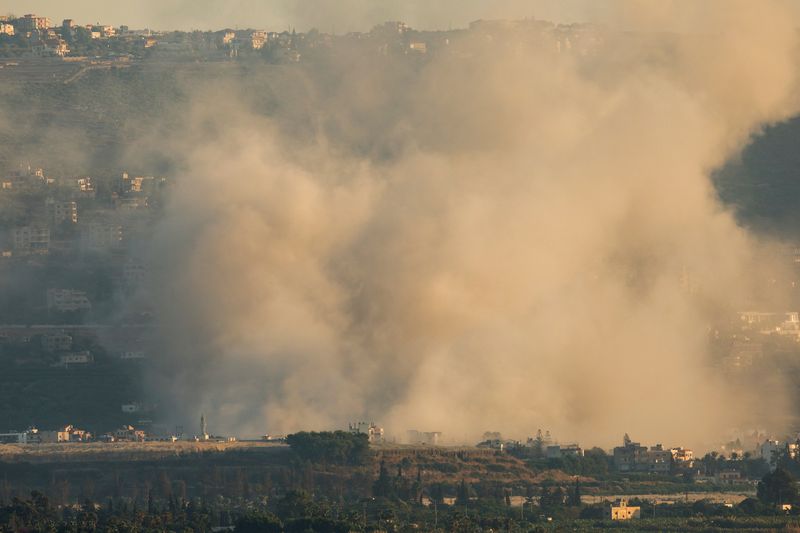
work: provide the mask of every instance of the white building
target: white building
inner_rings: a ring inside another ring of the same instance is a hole
[[[77,365],[88,365],[94,362],[92,354],[88,351],[82,351],[78,352],[75,352],[63,354],[59,357],[59,361],[56,366],[67,367]]]
[[[48,309],[60,312],[71,312],[91,309],[91,304],[86,293],[82,291],[67,289],[48,289],[47,294],[47,305]]]

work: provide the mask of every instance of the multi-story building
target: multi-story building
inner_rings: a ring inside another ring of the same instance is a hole
[[[683,464],[687,466],[691,467],[693,460],[693,452],[692,450],[680,447],[675,447],[670,450],[672,457],[673,462]]]
[[[20,251],[32,251],[45,252],[49,249],[50,241],[50,231],[48,227],[28,226],[23,227],[12,229],[12,239],[14,249]]]
[[[93,363],[94,361],[92,354],[88,351],[81,351],[61,355],[59,359],[59,365],[66,367],[73,365],[87,365]]]
[[[66,222],[67,223],[76,224],[78,221],[78,209],[76,201],[48,201],[47,206],[49,216],[55,226]]]
[[[654,473],[669,473],[672,465],[672,455],[671,450],[665,450],[660,443],[654,446],[651,446],[649,450],[641,456],[639,462],[636,466],[636,470]]]
[[[86,293],[82,291],[67,289],[57,289],[53,288],[47,290],[47,304],[48,310],[62,312],[73,312],[91,309],[91,304]]]
[[[383,441],[384,434],[384,430],[373,422],[365,422],[362,421],[358,422],[349,423],[349,432],[355,434],[367,434],[369,442],[379,442]]]
[[[69,351],[72,347],[73,339],[70,335],[63,331],[58,332],[54,332],[43,335],[41,339],[42,348],[47,351],[52,352]]]
[[[771,469],[775,469],[782,452],[786,450],[786,446],[782,445],[780,441],[771,439],[768,439],[760,445],[758,451],[759,456],[770,465]]]
[[[613,458],[615,467],[619,472],[636,471],[636,467],[640,462],[642,457],[647,451],[647,447],[643,446],[639,443],[630,441],[626,436],[623,446],[613,448]]]
[[[559,459],[567,456],[578,457],[582,457],[584,454],[583,449],[577,444],[568,444],[564,445],[551,445],[546,447],[546,457],[549,459]]]
[[[24,32],[31,32],[35,30],[45,30],[51,27],[51,22],[49,18],[45,17],[38,17],[34,14],[27,14],[22,17],[15,20],[15,24],[18,30]]]
[[[673,455],[672,450],[665,449],[659,444],[648,448],[636,442],[632,442],[626,435],[623,446],[615,447],[613,451],[614,464],[617,470],[621,472],[627,472],[631,471],[655,473],[668,473],[672,467]]]
[[[263,48],[268,40],[268,36],[266,31],[262,30],[253,30],[250,34],[250,46],[255,50],[259,50]]]
[[[83,232],[83,239],[85,247],[94,251],[107,251],[119,247],[123,239],[123,229],[121,225],[110,223],[95,222],[88,225]]]

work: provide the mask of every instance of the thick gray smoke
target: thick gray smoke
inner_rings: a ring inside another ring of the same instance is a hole
[[[152,254],[160,279],[159,307],[167,341],[161,384],[188,421],[204,409],[217,430],[256,433],[340,427],[353,419],[374,419],[399,436],[408,428],[440,431],[465,442],[489,428],[522,437],[544,427],[563,438],[608,445],[627,430],[643,440],[701,445],[757,420],[779,431],[786,400],[777,381],[765,397],[725,381],[710,361],[707,328],[736,307],[758,304],[767,266],[760,259],[765,243],[757,243],[716,200],[708,174],[737,152],[760,127],[798,112],[795,21],[781,2],[618,2],[618,20],[628,26],[640,24],[647,34],[601,32],[561,47],[530,39],[497,40],[478,30],[455,39],[432,60],[412,68],[398,58],[356,55],[341,59],[344,74],[333,81],[298,74],[288,90],[286,107],[311,109],[304,125],[259,117],[244,92],[227,84],[197,90],[178,136],[160,147],[180,156],[182,169]],[[658,32],[692,23],[685,34]]]

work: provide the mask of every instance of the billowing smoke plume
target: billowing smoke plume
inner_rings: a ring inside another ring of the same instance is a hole
[[[152,254],[159,282],[159,313],[164,322],[165,351],[159,384],[187,421],[204,409],[219,431],[274,432],[340,427],[353,419],[374,419],[399,436],[407,429],[439,430],[456,439],[470,439],[490,428],[521,437],[545,427],[562,437],[606,445],[627,431],[646,441],[709,442],[729,430],[786,413],[779,381],[756,402],[757,388],[733,385],[711,364],[708,329],[738,306],[764,305],[762,247],[717,201],[708,176],[763,126],[796,113],[796,29],[781,2],[724,1],[714,2],[621,2],[617,19],[644,32],[587,31],[569,43],[518,34],[504,39],[491,27],[460,33],[423,64],[408,58],[343,52],[325,74],[298,66],[287,82],[266,78],[260,90],[278,95],[281,111],[266,119],[258,112],[260,96],[226,82],[198,90],[181,120],[181,133],[159,147],[178,155],[181,170]]]

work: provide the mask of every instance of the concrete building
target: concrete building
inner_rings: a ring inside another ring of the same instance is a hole
[[[409,51],[413,53],[422,54],[427,54],[427,43],[423,42],[410,42],[409,45]]]
[[[8,432],[4,433],[0,433],[0,444],[26,444],[31,442],[29,432]]]
[[[12,229],[12,239],[14,249],[18,251],[45,252],[49,251],[50,239],[50,231],[48,227],[32,226],[26,226]]]
[[[120,441],[143,442],[147,436],[143,430],[136,430],[133,426],[127,425],[115,431],[112,435],[113,440]]]
[[[78,212],[77,203],[74,201],[59,201],[49,200],[46,205],[47,206],[48,216],[54,225],[59,225],[63,223],[67,223],[76,224],[78,221]]]
[[[442,433],[437,431],[429,432],[424,432],[416,430],[409,430],[407,433],[407,439],[409,444],[435,446],[440,445]]]
[[[17,29],[22,32],[31,32],[35,30],[45,30],[51,27],[51,22],[49,18],[45,17],[39,17],[34,14],[26,14],[14,21]]]
[[[69,351],[72,347],[73,339],[70,335],[63,331],[58,332],[53,332],[42,335],[41,340],[42,348],[47,351],[52,352]]]
[[[367,422],[361,421],[359,422],[354,422],[349,424],[349,432],[353,434],[366,434],[370,443],[382,442],[384,438],[384,429],[378,426],[373,422]]]
[[[93,182],[91,177],[64,177],[57,180],[58,187],[65,191],[73,198],[94,198],[96,193]]]
[[[636,470],[644,471],[652,473],[661,473],[665,474],[669,472],[672,466],[672,454],[670,450],[665,450],[660,443],[652,447],[644,454],[640,458],[640,462],[637,466]]]
[[[773,470],[776,468],[779,457],[781,453],[786,448],[777,440],[768,439],[760,445],[758,449],[759,457],[768,463]]]
[[[71,312],[87,310],[91,309],[91,304],[86,293],[82,291],[67,289],[56,289],[55,288],[47,290],[47,304],[48,310],[60,312]]]
[[[34,55],[40,57],[64,57],[69,54],[70,50],[68,44],[63,39],[57,38],[48,38],[39,41],[33,44],[31,49]]]
[[[715,481],[719,484],[731,484],[739,482],[742,478],[741,473],[735,470],[724,470],[716,473],[715,476]]]
[[[69,430],[61,429],[63,430],[43,431],[39,431],[40,439],[40,443],[63,443],[70,442],[71,438]]]
[[[792,335],[790,336],[800,337],[800,313],[794,311],[784,312],[762,312],[748,311],[746,312],[740,312],[739,316],[744,329],[755,330],[765,334]]]
[[[672,467],[673,455],[672,451],[664,449],[660,443],[649,448],[631,440],[626,435],[623,446],[615,447],[613,451],[614,464],[617,470],[621,472],[631,472],[668,473]]]
[[[268,36],[266,31],[262,30],[253,30],[249,36],[249,43],[250,47],[254,50],[259,50],[263,48],[268,40]]]
[[[95,222],[88,225],[84,230],[82,235],[84,245],[87,249],[98,252],[111,250],[121,246],[123,238],[123,229],[121,225],[110,223]]]
[[[564,445],[551,445],[546,447],[546,457],[549,459],[558,459],[569,456],[574,457],[583,457],[584,453],[582,448],[577,444],[568,444]]]
[[[78,352],[74,352],[61,355],[59,359],[59,366],[67,367],[77,365],[87,365],[93,363],[94,361],[92,354],[88,351],[82,351]]]
[[[686,466],[690,466],[693,462],[693,450],[687,449],[680,447],[675,447],[670,450],[672,457],[673,462],[682,464]]]
[[[647,448],[639,443],[630,441],[626,436],[625,441],[621,447],[615,447],[613,450],[613,459],[616,470],[622,472],[635,471],[642,457],[646,453]]]
[[[641,511],[640,507],[628,506],[626,500],[620,500],[609,506],[607,517],[608,518],[615,521],[620,520],[624,520],[637,519],[641,517]]]

